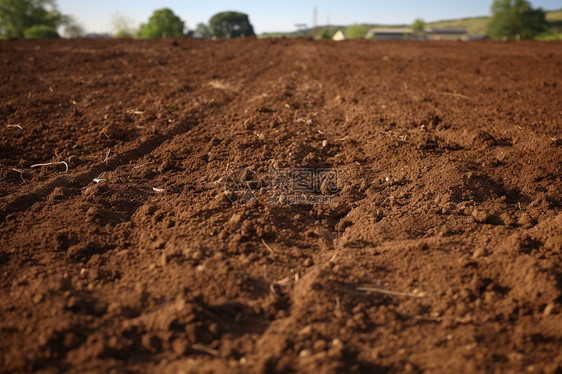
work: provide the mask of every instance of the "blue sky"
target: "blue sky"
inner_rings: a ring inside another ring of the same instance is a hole
[[[112,31],[112,16],[117,12],[131,19],[136,25],[146,21],[154,10],[165,7],[170,8],[187,23],[188,28],[193,29],[199,21],[207,23],[211,16],[219,11],[234,10],[247,13],[257,33],[276,31],[294,31],[296,22],[312,25],[314,7],[317,6],[319,24],[326,24],[329,18],[331,24],[372,23],[394,24],[399,23],[410,23],[418,16],[428,21],[484,15],[488,15],[492,0],[457,1],[453,0],[416,1],[412,0],[327,0],[323,1],[297,0],[270,1],[262,0],[240,0],[236,1],[220,0],[213,1],[195,0],[165,0],[161,1],[135,0],[97,0],[92,2],[80,0],[58,0],[59,9],[64,13],[74,15],[88,32],[97,32]],[[548,9],[562,9],[562,0],[531,0],[532,6]]]

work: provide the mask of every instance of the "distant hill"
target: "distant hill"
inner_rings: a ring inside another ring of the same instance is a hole
[[[470,17],[472,18],[467,18],[452,20],[447,20],[432,22],[428,22],[426,27],[431,28],[466,28],[469,35],[477,35],[482,36],[487,34],[487,32],[489,17]]]
[[[445,20],[431,22],[427,22],[427,28],[444,28],[453,27],[455,28],[462,27],[466,28],[469,34],[482,36],[487,34],[488,24],[490,16],[482,16],[480,17],[472,17],[459,19]],[[562,9],[557,10],[546,11],[546,18],[551,27],[555,29],[557,33],[562,33]],[[264,33],[259,36],[263,38],[272,37],[287,37],[312,36],[312,29],[306,29],[304,30],[285,33],[281,32],[273,33]],[[369,27],[398,27],[408,27],[411,25],[394,25],[368,24]],[[346,26],[332,26],[319,26],[319,30],[325,27],[329,27],[333,30],[345,30]]]

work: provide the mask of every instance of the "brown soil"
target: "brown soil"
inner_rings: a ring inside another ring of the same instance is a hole
[[[75,372],[372,372],[562,372],[562,123],[562,45],[554,43],[500,43],[314,42],[309,40],[157,41],[1,41],[0,46],[0,284],[0,371]],[[289,204],[271,199],[272,185],[265,176],[275,169],[319,168],[336,170],[339,190],[334,194],[322,186],[316,197],[331,194],[338,200],[329,204]],[[260,183],[248,183],[250,200],[229,189],[230,175],[240,167]],[[57,164],[31,168],[33,164],[64,161],[69,165]],[[384,291],[363,291],[357,287],[376,287]]]

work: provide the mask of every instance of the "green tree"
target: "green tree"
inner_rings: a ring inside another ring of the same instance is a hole
[[[515,39],[518,37],[524,39],[532,38],[546,30],[548,25],[546,19],[545,13],[541,8],[533,9],[528,1],[524,0],[495,0],[491,6],[492,16],[489,22],[488,32],[490,37],[497,40],[506,39]]]
[[[327,39],[331,39],[335,34],[338,30],[338,28],[333,26],[327,26],[322,28],[321,28],[318,34],[318,39],[322,40]]]
[[[362,38],[365,37],[368,31],[368,27],[365,25],[357,24],[353,24],[349,26],[348,26],[346,30],[346,34],[348,39]]]
[[[221,38],[231,38],[245,36],[254,36],[254,29],[250,22],[247,14],[230,11],[228,12],[223,12],[216,14],[210,19],[209,24],[214,36]]]
[[[416,32],[420,32],[424,31],[426,24],[424,20],[417,17],[412,25],[412,30]]]
[[[210,27],[207,24],[203,23],[198,23],[194,31],[195,34],[202,38],[211,38],[212,36],[212,31]]]
[[[56,29],[68,21],[68,17],[60,13],[57,8],[55,0],[0,0],[0,31],[4,37],[21,38],[25,36],[25,30],[35,26],[42,25],[50,28],[56,32]]]
[[[57,39],[61,37],[53,27],[45,25],[36,25],[25,29],[24,34],[25,39]]]
[[[144,38],[176,37],[184,36],[185,23],[168,8],[163,8],[155,11],[149,19],[148,23],[140,25],[139,37]]]

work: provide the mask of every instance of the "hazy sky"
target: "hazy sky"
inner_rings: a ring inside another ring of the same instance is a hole
[[[441,0],[425,1],[403,0],[285,0],[278,1],[254,0],[240,0],[236,1],[220,0],[213,1],[191,0],[97,0],[92,2],[81,0],[58,0],[59,9],[64,13],[74,15],[88,32],[97,32],[112,31],[112,16],[117,12],[130,18],[136,25],[146,21],[154,10],[165,7],[170,8],[187,23],[188,28],[193,29],[199,21],[207,23],[211,16],[220,11],[233,10],[247,13],[257,33],[276,31],[295,31],[295,23],[304,23],[312,25],[314,7],[317,6],[319,24],[326,24],[329,18],[331,24],[372,23],[394,24],[399,23],[410,23],[418,16],[428,21],[484,15],[488,15],[492,0]],[[534,7],[542,7],[547,10],[562,8],[562,0],[530,0]]]

